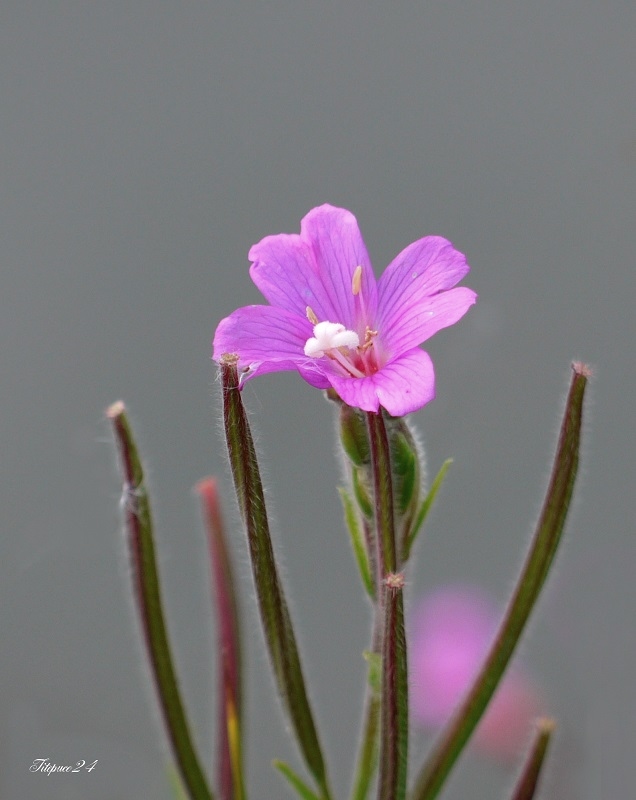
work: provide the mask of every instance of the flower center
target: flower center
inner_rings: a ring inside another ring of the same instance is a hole
[[[307,357],[319,359],[325,356],[338,363],[348,376],[359,378],[374,374],[380,368],[379,355],[375,347],[375,342],[378,332],[366,325],[363,342],[357,332],[346,328],[343,324],[326,321],[320,321],[311,307],[307,306],[306,314],[313,327],[314,336],[307,340],[304,347],[304,352]],[[360,317],[365,320],[366,310],[362,290],[363,267],[359,265],[353,272],[351,290],[358,306]]]
[[[359,338],[356,332],[346,329],[344,325],[327,321],[322,321],[314,325],[314,336],[308,339],[304,348],[305,355],[312,358],[320,358],[326,356],[336,361],[350,374],[357,377],[363,377],[364,373],[355,367],[351,360],[349,351],[354,350],[359,346]]]
[[[359,347],[359,338],[356,332],[346,329],[343,324],[325,321],[314,324],[314,336],[307,340],[304,349],[305,355],[315,358],[319,358],[329,353],[329,351],[341,348],[353,349]]]
[[[308,339],[304,348],[305,355],[311,358],[321,358],[325,356],[338,363],[349,376],[360,378],[376,372],[378,368],[373,350],[373,343],[377,332],[367,328],[365,332],[365,340],[361,344],[357,332],[346,329],[343,324],[324,321],[314,324],[314,336]]]

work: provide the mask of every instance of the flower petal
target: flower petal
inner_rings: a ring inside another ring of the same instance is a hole
[[[429,355],[419,348],[414,348],[383,367],[380,371],[371,376],[359,379],[339,376],[331,373],[327,374],[331,384],[343,401],[349,405],[368,411],[378,411],[379,406],[384,407],[392,416],[402,416],[419,409],[432,400],[435,395],[435,382],[433,365]]]
[[[269,303],[302,316],[306,315],[306,307],[310,306],[320,321],[338,322],[336,307],[332,301],[332,295],[318,275],[314,255],[310,246],[297,234],[279,234],[266,237],[252,247],[249,252],[249,258],[253,263],[250,269],[250,274],[253,281]]]
[[[270,306],[255,305],[239,308],[219,323],[214,337],[213,348],[213,358],[218,361],[225,353],[236,353],[239,357],[239,370],[249,370],[245,378],[268,372],[297,369],[300,364],[311,360],[304,355],[303,349],[307,340],[312,334],[312,325],[307,319],[283,309]]]
[[[429,236],[421,239],[408,246],[392,261],[383,274],[378,285],[378,329],[382,331],[383,339],[389,329],[411,325],[413,317],[427,299],[451,288],[466,275],[469,269],[463,254],[456,250],[448,240],[437,236]],[[421,337],[418,341],[410,340],[409,347],[413,347],[425,340]],[[433,310],[427,306],[423,311]]]
[[[308,305],[320,320],[343,324],[348,328],[358,327],[355,323],[359,320],[360,302],[355,299],[352,290],[352,279],[356,266],[363,266],[361,292],[368,312],[374,314],[377,303],[377,288],[367,252],[355,218],[350,212],[326,204],[309,212],[301,221],[301,234],[280,234],[266,237],[249,250],[249,259],[253,262],[250,272],[253,281],[268,301],[272,304],[304,316]]]
[[[385,308],[393,295],[398,300],[407,292],[417,291],[427,295],[431,295],[454,286],[468,273],[470,269],[463,254],[454,248],[451,242],[440,236],[427,236],[409,245],[391,262],[382,275],[379,290],[383,298],[382,304]]]
[[[382,331],[382,344],[390,358],[408,350],[424,342],[440,330],[457,322],[477,300],[477,294],[466,287],[457,287],[429,297],[418,297],[414,294],[411,299],[406,299],[392,317],[385,321]]]
[[[356,327],[355,323],[360,321],[359,304],[352,292],[352,279],[357,266],[363,266],[360,296],[364,298],[367,319],[373,319],[377,305],[377,288],[368,254],[355,217],[350,211],[325,204],[312,210],[301,220],[301,236],[312,248],[318,274],[330,293],[338,318],[330,321],[339,322],[352,329]]]

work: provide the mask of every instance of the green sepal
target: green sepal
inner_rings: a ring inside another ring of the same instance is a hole
[[[403,543],[402,558],[405,563],[408,560],[413,544],[423,525],[434,502],[448,471],[449,467],[453,463],[453,459],[449,458],[443,464],[435,478],[425,498],[421,504],[416,515],[411,529],[405,532]]]
[[[271,763],[286,779],[302,800],[321,800],[321,798],[312,791],[306,784],[292,769],[286,762],[276,759]]]
[[[356,502],[362,513],[368,519],[373,519],[373,492],[371,482],[371,454],[365,415],[357,409],[340,402],[339,434],[344,453],[348,462],[349,470],[353,492]]]
[[[355,559],[360,575],[364,587],[371,600],[374,601],[375,595],[374,585],[371,573],[369,559],[363,534],[360,528],[359,520],[354,502],[350,495],[344,487],[338,487],[339,492],[343,506],[346,525],[350,536],[351,544]]]
[[[402,431],[397,431],[394,436],[390,436],[390,441],[392,457],[393,483],[395,498],[395,511],[400,516],[406,515],[412,504],[417,502],[419,491],[419,470],[417,452],[413,449]]]

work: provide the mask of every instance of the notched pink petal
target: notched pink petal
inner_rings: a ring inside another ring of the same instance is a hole
[[[379,408],[380,402],[377,393],[377,387],[373,377],[355,378],[344,377],[334,374],[328,375],[331,384],[341,399],[348,405],[359,408],[365,411],[370,411],[377,412]]]
[[[385,366],[374,375],[358,379],[329,374],[330,383],[344,402],[367,411],[378,411],[380,404],[393,416],[402,416],[420,409],[435,397],[435,382],[433,365],[429,355],[418,347]]]
[[[406,247],[389,265],[384,272],[379,282],[379,289],[384,304],[389,305],[393,296],[400,297],[406,291],[417,291],[427,295],[451,288],[457,284],[470,270],[464,254],[454,248],[451,242],[440,236],[428,236],[420,239]]]
[[[401,416],[414,412],[433,400],[435,396],[435,379],[433,363],[428,353],[419,348],[415,348],[387,365],[377,374],[378,394],[381,405],[393,416]]]
[[[284,309],[268,306],[256,306],[241,307],[219,323],[213,340],[213,357],[217,362],[225,353],[236,353],[239,357],[239,371],[245,370],[244,379],[259,373],[297,369],[299,364],[307,360],[303,351],[304,345],[313,330],[309,321]]]
[[[352,327],[358,317],[358,307],[352,291],[352,279],[357,266],[363,266],[361,290],[369,315],[374,318],[377,304],[377,287],[370,260],[355,217],[352,213],[344,209],[325,204],[312,210],[301,220],[301,238],[308,243],[314,254],[317,273],[332,298],[338,318],[329,321],[342,323],[347,327]]]
[[[250,249],[249,258],[253,263],[250,269],[250,275],[255,284],[270,304],[287,310],[302,316],[306,315],[308,305],[320,320],[334,321],[339,312],[338,307],[333,301],[334,292],[323,276],[318,275],[314,253],[309,243],[296,234],[280,234],[266,237]]]
[[[468,273],[469,269],[464,255],[455,249],[449,241],[441,237],[429,236],[412,243],[394,259],[384,272],[378,284],[378,327],[384,331],[401,324],[401,320],[427,299],[453,287]]]
[[[383,330],[383,344],[389,353],[399,353],[421,344],[443,328],[451,326],[464,316],[477,299],[476,293],[466,287],[457,287],[439,293],[430,297],[406,299],[393,317],[385,321]]]

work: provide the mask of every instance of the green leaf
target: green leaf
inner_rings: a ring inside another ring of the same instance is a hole
[[[153,526],[150,502],[145,484],[143,467],[123,403],[118,401],[109,407],[106,414],[111,423],[119,451],[123,478],[123,505],[134,588],[134,595],[162,713],[179,773],[191,800],[213,800],[213,795],[208,786],[195,749],[178,685],[163,612],[159,577],[156,563]]]
[[[344,509],[345,521],[350,537],[353,552],[363,585],[371,600],[375,597],[374,585],[371,573],[369,559],[364,538],[359,524],[359,520],[353,500],[347,491],[344,487],[339,487],[338,489]]]
[[[188,796],[185,790],[179,773],[172,763],[167,766],[167,773],[171,791],[175,800],[189,800]]]
[[[434,480],[428,493],[420,506],[411,530],[405,538],[403,542],[403,550],[402,557],[403,563],[408,560],[414,542],[426,519],[449,468],[453,462],[453,458],[449,458],[443,464]]]
[[[475,728],[494,693],[518,643],[548,575],[561,539],[572,496],[578,466],[584,394],[590,369],[581,364],[573,364],[574,372],[568,395],[552,472],[544,503],[533,539],[514,592],[492,646],[469,692],[447,725],[439,741],[418,775],[412,795],[412,800],[433,800],[440,792],[450,772]]]
[[[381,702],[380,691],[371,691],[368,696],[363,732],[353,786],[351,800],[365,800],[378,765],[379,748],[378,742]]]
[[[240,510],[247,532],[250,557],[260,616],[276,684],[297,742],[310,772],[314,777],[324,800],[331,798],[324,760],[308,698],[302,671],[300,657],[272,546],[263,488],[252,435],[242,401],[237,370],[237,356],[228,355],[221,358],[224,424],[229,457]]]
[[[378,766],[380,718],[382,683],[382,657],[380,653],[368,650],[363,652],[363,656],[368,665],[367,686],[364,721],[354,777],[351,800],[365,800]],[[375,611],[376,619],[381,613],[381,609],[376,602]],[[381,632],[378,625],[374,639],[379,640]]]
[[[286,762],[276,759],[272,763],[275,768],[286,778],[292,787],[298,794],[302,800],[322,800],[319,796],[315,794],[293,770]]]
[[[375,695],[380,696],[382,687],[382,658],[381,654],[367,650],[363,652],[363,656],[368,664],[368,674],[367,679],[370,687]]]

